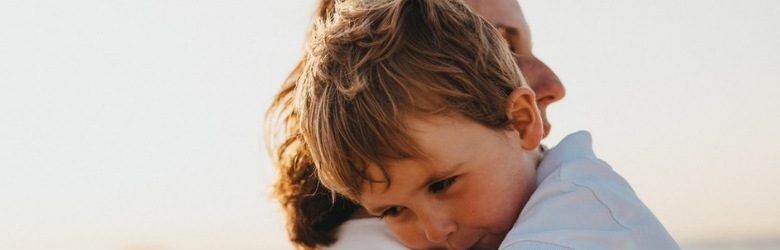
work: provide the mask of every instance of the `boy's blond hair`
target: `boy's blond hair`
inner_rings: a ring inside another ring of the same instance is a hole
[[[460,0],[348,0],[337,2],[335,13],[316,21],[295,95],[295,104],[298,110],[302,136],[316,166],[317,173],[324,186],[353,200],[358,199],[363,181],[379,181],[390,183],[383,161],[424,156],[407,133],[403,118],[415,115],[446,114],[460,114],[491,128],[506,129],[510,123],[504,111],[506,98],[517,87],[526,84],[506,43],[491,24],[474,13]],[[366,171],[369,164],[380,167],[385,180],[370,179]]]

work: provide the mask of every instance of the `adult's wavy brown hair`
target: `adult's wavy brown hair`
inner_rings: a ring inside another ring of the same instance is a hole
[[[341,196],[332,197],[332,191],[322,186],[316,174],[314,165],[300,135],[300,123],[298,119],[298,113],[292,104],[297,80],[300,76],[302,67],[306,63],[303,58],[287,77],[266,114],[265,129],[266,142],[278,171],[279,175],[274,187],[274,194],[283,207],[287,216],[287,228],[289,239],[297,249],[313,249],[319,246],[327,246],[336,241],[335,235],[338,227],[345,221],[349,219],[358,208],[356,204]],[[330,16],[334,9],[335,0],[321,0],[315,15],[315,19]]]

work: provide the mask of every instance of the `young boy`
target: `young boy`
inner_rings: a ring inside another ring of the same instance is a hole
[[[527,86],[508,48],[494,28],[458,1],[345,1],[337,6],[335,14],[317,24],[296,93],[296,106],[300,113],[301,133],[310,151],[322,183],[332,190],[357,202],[372,214],[382,217],[396,238],[409,248],[495,249],[499,247],[513,249],[531,247],[552,248],[633,248],[666,249],[678,247],[660,224],[636,197],[625,182],[591,153],[588,134],[574,134],[550,152],[542,152],[539,145],[545,131],[535,95]]]

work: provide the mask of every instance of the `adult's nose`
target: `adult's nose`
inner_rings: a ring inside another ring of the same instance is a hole
[[[524,58],[521,68],[526,76],[529,85],[534,91],[536,95],[536,101],[542,117],[543,118],[544,134],[545,138],[548,135],[551,129],[551,124],[547,117],[546,110],[549,105],[556,102],[564,97],[566,92],[562,83],[555,73],[544,63],[535,57],[532,56]]]
[[[529,70],[527,78],[530,86],[534,91],[536,95],[538,104],[546,108],[550,104],[562,99],[565,95],[565,88],[558,77],[548,66],[538,59],[534,57],[533,70]]]

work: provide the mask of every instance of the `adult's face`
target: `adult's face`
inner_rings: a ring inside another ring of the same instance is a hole
[[[551,126],[546,114],[546,108],[551,104],[563,98],[565,94],[565,89],[561,82],[554,72],[532,53],[531,33],[517,0],[466,0],[465,2],[475,11],[500,29],[502,33],[509,43],[516,56],[517,62],[531,88],[535,91],[539,108],[544,122],[544,136],[548,136]]]

